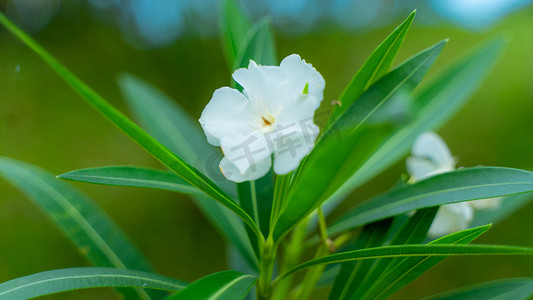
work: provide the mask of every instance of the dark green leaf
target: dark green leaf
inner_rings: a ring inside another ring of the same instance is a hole
[[[413,244],[418,244],[423,242],[438,210],[438,206],[419,210],[405,223],[391,240],[390,245]],[[366,275],[361,283],[357,288],[356,293],[353,294],[351,298],[358,299],[374,284],[376,283],[379,277],[402,261],[402,258],[385,258],[377,261],[372,268]]]
[[[256,281],[255,276],[248,275],[235,271],[224,271],[212,274],[198,280],[191,284],[186,288],[175,295],[167,299],[170,300],[183,300],[200,299],[217,300],[232,299],[236,300],[243,299],[249,292]]]
[[[371,199],[357,206],[342,217],[329,228],[330,234],[337,234],[346,230],[386,218],[418,209],[458,202],[496,197],[529,192],[533,191],[533,173],[517,169],[494,167],[476,167],[459,169],[448,173],[440,174],[422,181],[395,189]]]
[[[511,299],[514,300],[523,300],[530,299],[533,294],[533,279],[529,278],[514,278],[512,279],[506,279],[487,282],[480,284],[459,289],[450,291],[437,295],[424,298],[424,300],[503,300]]]
[[[356,142],[374,145],[370,127],[364,126],[367,119],[399,89],[405,88],[411,90],[419,83],[437,57],[445,43],[443,41],[419,53],[385,76],[373,85],[337,119],[329,129],[323,134],[323,138],[317,142],[315,148],[308,157],[288,196],[288,204],[281,213],[274,231],[274,240],[279,240],[300,220],[309,214],[339,188],[359,166],[358,160],[350,163],[350,158],[354,159],[353,151],[360,151],[361,147],[365,151],[375,151],[374,147],[354,146]]]
[[[403,258],[400,262],[395,265],[390,267],[382,276],[378,278],[370,288],[364,294],[354,295],[354,299],[385,299],[408,284],[421,275],[426,271],[446,258],[446,256],[434,256],[430,257],[413,257]],[[490,224],[485,226],[469,229],[448,235],[429,243],[430,245],[443,244],[468,244],[483,233],[490,228]]]
[[[178,291],[186,287],[187,284],[178,280],[157,274],[139,271],[123,269],[105,268],[69,268],[42,272],[8,281],[0,284],[0,299],[28,299],[57,293],[89,288],[112,287],[131,287],[162,290],[169,291]]]
[[[317,265],[339,263],[358,260],[367,259],[398,257],[429,256],[471,255],[533,255],[533,248],[493,245],[399,245],[395,246],[388,246],[373,248],[359,250],[334,254],[320,258],[314,259],[301,264],[289,271],[279,276],[276,280],[280,280],[285,277],[298,271]]]
[[[374,263],[374,260],[361,260],[342,263],[339,271],[336,277],[329,295],[329,299],[332,300],[349,299],[356,289],[361,283]],[[393,219],[385,219],[385,220],[365,226],[362,232],[353,245],[344,250],[354,250],[370,248],[381,246],[384,242]]]
[[[335,119],[347,109],[370,85],[387,73],[403,42],[413,20],[416,12],[414,11],[377,47],[352,79],[339,98],[341,105],[337,106],[331,115],[331,119]]]
[[[140,187],[160,189],[199,196],[204,194],[174,173],[169,171],[152,169],[142,167],[130,166],[108,166],[104,167],[83,169],[73,171],[57,176],[58,178],[70,180],[97,184],[117,186],[123,186]]]
[[[114,222],[88,197],[40,168],[10,158],[0,157],[0,176],[4,178],[27,195],[39,207],[43,210],[46,214],[78,248],[79,252],[89,260],[94,266],[124,268],[149,271],[153,269],[144,257]],[[119,291],[139,299],[147,299],[146,291],[140,290],[124,290]]]

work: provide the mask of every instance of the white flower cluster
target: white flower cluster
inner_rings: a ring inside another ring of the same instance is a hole
[[[406,164],[408,173],[411,177],[411,181],[417,181],[442,173],[451,171],[456,168],[456,162],[446,144],[439,135],[433,132],[427,132],[420,135],[414,143],[411,150],[411,156],[407,158]],[[429,230],[428,235],[433,238],[443,236],[450,233],[466,229],[472,221],[474,216],[475,210],[488,209],[495,209],[501,204],[501,197],[484,199],[466,202],[455,203],[441,206]]]

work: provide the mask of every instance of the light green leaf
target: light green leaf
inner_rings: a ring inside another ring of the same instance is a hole
[[[221,31],[224,51],[229,67],[233,68],[235,65],[236,58],[243,42],[245,40],[251,26],[250,22],[239,7],[235,0],[224,0],[222,6]]]
[[[8,281],[0,284],[0,299],[28,299],[57,293],[89,288],[112,287],[131,287],[162,290],[175,292],[185,288],[187,284],[179,280],[157,274],[139,271],[123,269],[105,268],[69,268],[42,272]]]
[[[153,86],[129,74],[120,77],[119,84],[125,99],[136,119],[140,120],[143,127],[147,129],[149,133],[171,150],[183,156],[185,161],[195,166],[209,177],[216,181],[223,190],[230,194],[235,194],[235,184],[225,179],[218,167],[222,154],[218,149],[208,144],[205,135],[200,128],[197,121],[190,116],[187,112],[174,101]],[[237,248],[250,267],[257,269],[257,262],[245,229],[240,219],[223,205],[203,196],[193,198],[194,201],[219,232]]]
[[[47,63],[69,84],[92,105],[110,121],[149,153],[194,186],[203,191],[208,195],[228,208],[241,218],[261,238],[261,233],[249,215],[240,208],[230,196],[199,171],[191,166],[173,152],[151,136],[141,128],[130,120],[82,81],[67,69],[30,37],[0,13],[0,23],[29,47],[36,53]]]
[[[414,96],[411,111],[414,118],[406,124],[396,130],[383,140],[379,148],[375,151],[366,156],[360,157],[361,167],[325,202],[334,206],[356,188],[360,186],[404,157],[417,137],[424,132],[437,129],[452,117],[467,101],[480,85],[497,59],[504,45],[504,40],[499,37],[479,46],[469,53],[457,60],[448,68],[438,76],[421,92]]]
[[[428,270],[446,258],[446,256],[432,256],[427,257],[410,257],[401,259],[399,263],[391,266],[379,278],[375,280],[373,285],[364,294],[354,294],[353,299],[385,299],[411,282]],[[484,226],[465,230],[448,235],[431,242],[429,245],[444,244],[468,244],[478,237],[490,228],[490,224]]]
[[[320,258],[315,259],[302,263],[291,270],[279,276],[276,280],[280,280],[287,276],[303,269],[322,264],[329,264],[366,259],[398,257],[431,256],[469,255],[533,255],[533,248],[493,245],[398,245],[394,246],[388,246],[358,250],[334,254]]]
[[[191,284],[185,289],[181,291],[177,294],[168,298],[168,300],[185,300],[196,299],[215,300],[232,299],[236,300],[243,299],[249,292],[256,281],[255,276],[248,275],[235,271],[224,271],[212,274],[198,280]]]
[[[359,166],[359,161],[349,159],[356,157],[352,152],[363,151],[375,151],[376,144],[374,142],[372,127],[365,126],[365,122],[399,89],[413,89],[421,80],[437,57],[445,43],[443,41],[419,53],[385,76],[373,85],[337,119],[330,128],[326,130],[305,162],[301,171],[288,195],[288,205],[283,209],[274,229],[274,240],[278,240],[286,234],[300,220],[309,214],[339,188]]]
[[[337,106],[331,115],[331,119],[335,119],[347,109],[353,102],[357,100],[368,87],[387,73],[403,42],[414,18],[416,10],[414,11],[377,47],[352,79],[339,98],[341,105]]]
[[[476,167],[459,169],[448,173],[444,173],[413,184],[397,188],[369,200],[357,206],[342,217],[329,228],[328,232],[335,234],[369,223],[413,210],[440,205],[465,201],[503,196],[529,192],[533,191],[533,173],[516,169],[496,167]]]
[[[424,300],[505,300],[509,299],[518,300],[523,300],[530,299],[533,294],[533,278],[513,278],[509,279],[497,280],[450,291],[437,295],[424,298]]]
[[[269,18],[264,18],[260,20],[247,32],[246,37],[241,45],[234,63],[233,70],[248,67],[249,61],[253,60],[257,63],[263,65],[276,65],[278,62],[274,38],[271,26],[271,22]]]
[[[0,177],[3,177],[28,196],[39,207],[43,210],[46,214],[78,248],[79,252],[89,260],[94,266],[122,268],[151,271],[151,266],[145,258],[120,229],[90,198],[41,169],[29,164],[5,157],[0,157]],[[130,297],[141,299],[149,299],[144,290],[120,290],[120,292],[125,293]]]
[[[104,185],[121,186],[140,187],[160,189],[182,193],[193,195],[203,195],[203,193],[173,172],[133,166],[107,166],[105,167],[91,168],[72,171],[58,176],[58,178],[70,180]]]

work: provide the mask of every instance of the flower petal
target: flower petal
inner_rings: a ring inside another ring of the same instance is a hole
[[[315,68],[304,60],[297,54],[292,54],[283,59],[279,67],[286,73],[293,91],[296,92],[295,97],[302,93],[307,83],[308,86],[308,94],[312,96],[320,103],[323,99],[323,91],[325,87],[325,80]]]
[[[473,210],[471,206],[466,202],[461,202],[445,205],[440,207],[434,220],[427,234],[431,237],[440,237],[448,234],[454,232],[466,229],[472,220],[473,218]]]
[[[226,136],[221,140],[221,146],[227,160],[236,167],[240,175],[249,174],[257,174],[256,169],[261,169],[257,166],[265,160],[271,160],[272,147],[268,144],[262,132],[256,132],[247,136],[243,136],[234,134]]]
[[[271,161],[270,156],[266,159],[256,162],[256,167],[254,172],[251,168],[245,172],[241,174],[240,170],[228,159],[225,156],[221,161],[219,165],[220,169],[224,175],[227,179],[236,182],[240,182],[256,180],[266,175],[271,167]]]
[[[236,90],[228,87],[223,87],[215,91],[212,98],[203,111],[199,121],[207,137],[209,143],[216,146],[220,146],[220,141],[226,136],[231,134],[250,135],[255,129],[250,125],[257,121],[257,116],[252,109],[249,100],[243,94]]]
[[[289,80],[284,72],[278,66],[260,66],[251,60],[249,64],[248,68],[243,68],[236,70],[233,74],[233,79],[243,87],[243,92],[250,100],[255,111],[260,112],[267,112],[274,115],[280,112],[289,99],[287,96],[290,89]]]
[[[499,207],[503,199],[503,197],[496,197],[494,198],[482,199],[468,202],[473,208],[478,210],[489,209],[495,209]]]
[[[418,137],[414,143],[412,147],[411,152],[412,156],[424,157],[428,159],[436,165],[437,165],[437,168],[451,169],[455,169],[455,161],[451,154],[449,149],[446,144],[440,136],[433,132],[425,132]]]
[[[276,174],[283,175],[297,168],[303,158],[311,151],[314,146],[314,143],[320,129],[310,119],[305,122],[297,122],[285,124],[279,127],[271,134],[274,149],[274,170]]]

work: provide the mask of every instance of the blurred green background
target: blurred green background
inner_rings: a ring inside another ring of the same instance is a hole
[[[160,167],[158,163],[92,109],[33,53],[0,28],[0,154],[35,164],[57,174],[80,168],[126,164]],[[420,9],[398,58],[397,63],[443,38],[451,38],[429,76],[466,50],[489,37],[502,32],[510,39],[503,55],[483,85],[463,110],[439,131],[462,166],[488,165],[533,168],[533,6],[526,6],[507,15],[491,25],[470,29],[444,21],[432,24],[416,21],[430,18],[431,12]],[[159,46],[144,46],[126,36],[111,20],[109,11],[97,10],[87,4],[67,5],[65,0],[56,16],[40,28],[26,27],[45,48],[122,111],[127,111],[115,81],[122,72],[128,72],[146,80],[167,93],[197,118],[214,90],[229,83],[230,78],[217,35],[183,31],[180,37]],[[126,232],[153,263],[159,273],[189,281],[227,268],[224,242],[187,197],[163,191],[73,184],[93,198]],[[88,265],[71,244],[27,198],[4,181],[0,181],[0,282],[45,270]],[[296,52],[315,66],[326,80],[325,102],[335,99],[371,52],[405,15],[389,18],[383,25],[354,30],[328,21],[299,32],[291,32],[278,23],[276,40],[279,58]],[[533,276],[533,257],[467,257],[448,259],[396,295],[394,299],[411,299],[478,282],[506,277]],[[494,227],[478,242],[533,246],[532,221],[533,202]],[[403,161],[354,193],[341,209],[389,188],[405,170]],[[95,289],[46,297],[42,299],[114,299],[113,291],[105,289]],[[2,11],[10,10],[10,1],[0,1]],[[262,15],[257,9],[251,16]]]

